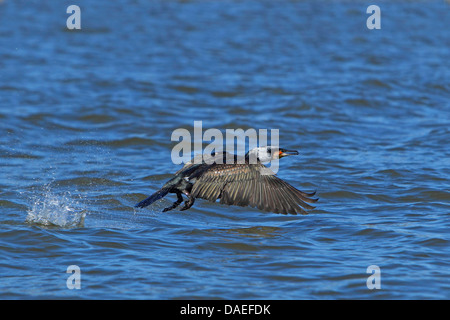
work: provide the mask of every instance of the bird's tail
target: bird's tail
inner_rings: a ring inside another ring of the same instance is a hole
[[[142,208],[143,208],[162,198],[167,195],[168,191],[169,193],[169,188],[163,188],[153,194],[144,200],[135,205],[135,207]]]

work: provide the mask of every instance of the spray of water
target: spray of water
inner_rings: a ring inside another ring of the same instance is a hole
[[[31,207],[27,212],[26,222],[32,224],[52,227],[50,226],[65,228],[83,227],[86,214],[86,210],[83,206],[81,199],[77,199],[71,193],[67,191],[61,194],[55,194],[49,185],[47,185],[41,194],[33,197]]]

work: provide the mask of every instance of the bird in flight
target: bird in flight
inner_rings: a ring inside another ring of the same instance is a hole
[[[258,147],[251,150],[243,157],[224,152],[213,153],[209,156],[198,155],[188,162],[168,181],[164,184],[162,188],[134,206],[142,209],[170,193],[175,193],[178,199],[170,206],[164,209],[163,213],[179,206],[183,201],[184,194],[187,198],[181,210],[188,210],[194,203],[196,198],[204,199],[215,202],[219,199],[221,204],[253,207],[268,212],[287,214],[307,214],[306,210],[315,208],[309,204],[319,200],[312,198],[316,192],[308,193],[299,190],[277,177],[274,172],[263,164],[271,161],[292,155],[298,155],[297,151],[280,148],[269,147]]]

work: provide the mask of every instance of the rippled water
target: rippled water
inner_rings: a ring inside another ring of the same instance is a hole
[[[0,192],[0,299],[40,298],[149,299],[195,298],[248,299],[450,299],[449,248],[450,105],[449,48],[449,4],[443,1],[417,2],[379,2],[382,14],[381,30],[367,30],[367,4],[361,1],[95,1],[77,1],[82,13],[82,30],[68,32],[66,25],[68,1],[58,4],[6,0],[0,3]],[[300,150],[300,156],[283,159],[277,175],[303,191],[317,190],[320,199],[315,210],[304,216],[277,215],[248,208],[223,206],[200,200],[188,211],[160,212],[175,199],[168,197],[143,210],[135,210],[132,205],[160,187],[179,167],[173,164],[169,155],[175,143],[169,139],[176,128],[192,129],[197,119],[206,128],[280,129],[280,146]],[[79,265],[81,272],[81,290],[67,288],[69,265]],[[375,264],[381,271],[381,289],[367,289],[368,267]]]

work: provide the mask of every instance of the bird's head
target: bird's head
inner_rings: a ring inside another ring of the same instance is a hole
[[[285,149],[283,148],[268,146],[264,147],[258,147],[251,150],[247,153],[247,155],[251,162],[252,158],[252,157],[257,159],[261,162],[264,163],[269,162],[273,160],[280,159],[286,156],[295,155],[299,155],[298,151]]]

